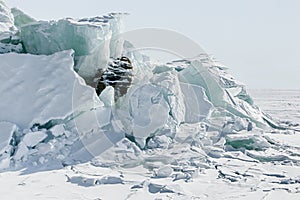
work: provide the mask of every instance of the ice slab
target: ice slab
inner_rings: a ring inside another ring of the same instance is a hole
[[[26,156],[29,150],[27,147],[27,146],[24,142],[20,142],[20,144],[19,144],[17,149],[15,153],[13,158],[16,160],[19,160],[23,158],[23,156]]]
[[[203,88],[196,85],[181,83],[180,86],[184,96],[184,103],[186,111],[185,112],[185,119],[184,121],[188,123],[194,123],[199,122],[206,118],[208,115],[210,111],[213,106],[208,100],[204,90]]]
[[[22,128],[30,128],[34,123],[43,124],[52,119],[64,119],[80,109],[86,109],[102,105],[97,97],[93,88],[86,86],[84,82],[73,70],[73,50],[60,52],[49,56],[40,56],[25,54],[18,54],[12,53],[0,55],[0,83],[1,102],[0,105],[0,120],[13,122]]]
[[[45,132],[41,131],[36,131],[38,132],[33,132],[27,133],[24,137],[22,141],[28,146],[26,147],[33,147],[35,146],[43,140],[48,136]]]
[[[142,86],[136,89],[130,97],[130,115],[132,119],[132,124],[126,128],[132,128],[132,133],[138,143],[141,147],[145,147],[146,138],[153,134],[157,131],[163,128],[168,118],[170,109],[167,102],[164,98],[162,90],[158,87],[151,84]]]
[[[23,26],[31,23],[36,22],[36,20],[17,8],[13,8],[12,7],[11,12],[14,18],[14,24],[17,28],[21,28]]]

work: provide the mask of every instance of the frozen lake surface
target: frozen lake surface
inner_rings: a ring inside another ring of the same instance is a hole
[[[254,102],[265,112],[269,114],[271,116],[283,122],[288,121],[293,123],[300,124],[300,90],[249,90],[250,95],[254,98]]]

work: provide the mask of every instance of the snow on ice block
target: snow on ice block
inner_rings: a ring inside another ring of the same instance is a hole
[[[97,97],[94,89],[85,85],[84,81],[73,71],[73,50],[59,52],[49,56],[41,55],[41,56],[25,54],[18,54],[12,53],[0,55],[0,92],[1,96],[0,109],[0,121],[9,121],[16,124],[21,128],[30,128],[34,123],[43,124],[52,119],[64,119],[79,110],[82,109],[88,110],[94,107],[101,105],[100,101]]]
[[[41,21],[29,24],[21,27],[21,39],[28,53],[49,55],[59,51],[73,49],[75,52],[75,67],[79,74],[86,79],[94,77],[98,69],[107,67],[109,57],[120,57],[123,43],[118,37],[121,25],[120,18],[121,15],[117,14],[110,14],[107,16],[81,19],[77,20],[69,18],[56,21]]]

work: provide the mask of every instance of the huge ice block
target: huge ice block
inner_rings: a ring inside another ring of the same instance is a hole
[[[76,71],[88,82],[92,81],[93,78],[99,69],[104,69],[107,67],[108,59],[111,57],[119,57],[121,53],[123,42],[118,37],[121,27],[121,14],[115,14],[113,13],[102,17],[86,18],[77,20],[69,18],[56,21],[41,21],[29,24],[21,27],[21,39],[28,53],[49,55],[56,52],[64,50],[72,49],[75,51],[74,58]]]

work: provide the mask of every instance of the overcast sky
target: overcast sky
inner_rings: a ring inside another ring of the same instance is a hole
[[[176,31],[192,39],[202,46],[206,52],[214,54],[216,58],[229,67],[231,73],[239,80],[245,83],[248,88],[281,89],[300,89],[300,0],[189,0],[181,1],[169,0],[153,0],[149,1],[133,0],[122,1],[108,0],[104,1],[98,0],[21,0],[5,0],[10,7],[18,7],[26,13],[37,19],[56,19],[66,17],[72,17],[76,18],[101,15],[110,12],[127,12],[131,14],[125,20],[126,30],[130,30],[148,27],[154,27],[168,29]]]

